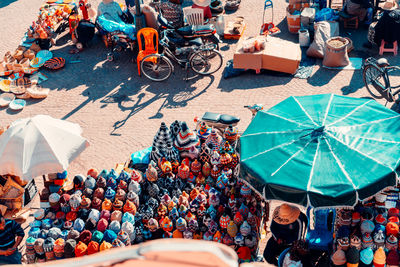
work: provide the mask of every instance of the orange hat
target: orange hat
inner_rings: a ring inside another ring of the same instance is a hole
[[[165,232],[170,231],[172,231],[173,227],[173,225],[171,221],[168,217],[167,215],[163,220],[162,223],[162,227]]]
[[[188,200],[189,196],[186,191],[183,191],[182,194],[182,196],[187,198]]]
[[[173,231],[173,235],[172,233],[173,238],[183,238],[183,235],[181,231],[180,233],[180,231],[176,229],[177,230]]]
[[[222,236],[220,232],[221,231],[217,231],[214,235],[213,237],[213,241],[220,243],[222,242]]]
[[[107,210],[111,211],[112,210],[112,206],[113,206],[111,201],[109,199],[105,199],[102,204],[102,208],[103,210]]]
[[[399,232],[399,225],[394,222],[389,222],[386,226],[386,232],[387,236],[391,235],[391,234],[395,236],[397,236]]]
[[[135,204],[131,201],[130,200],[126,200],[126,201],[123,207],[123,212],[128,212],[134,215],[136,214],[136,208]]]
[[[385,252],[382,247],[380,247],[375,251],[373,261],[373,265],[376,267],[384,267],[386,263],[386,256]]]
[[[88,248],[86,244],[81,241],[78,241],[80,242],[76,245],[75,250],[75,255],[76,257],[80,257],[86,255],[87,253],[87,248]]]
[[[89,255],[99,252],[99,244],[97,242],[93,241],[92,241],[88,244],[87,253]]]
[[[103,241],[100,246],[100,251],[103,251],[108,250],[112,248],[112,244],[109,243],[105,241]]]

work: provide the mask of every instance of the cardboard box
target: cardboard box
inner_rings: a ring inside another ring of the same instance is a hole
[[[263,51],[259,51],[252,53],[244,53],[243,50],[243,43],[245,38],[241,38],[238,43],[233,59],[233,64],[234,68],[243,69],[247,69],[260,70],[262,67],[262,57]]]
[[[262,52],[262,69],[270,70],[292,74],[294,74],[298,68],[301,60],[301,49],[299,44],[295,43],[272,36],[268,36],[267,43],[265,48]]]

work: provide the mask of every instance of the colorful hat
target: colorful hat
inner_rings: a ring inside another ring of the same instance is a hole
[[[72,221],[65,221],[63,227],[63,229],[68,230],[72,229],[73,223]]]
[[[141,188],[139,184],[139,183],[134,180],[131,180],[130,184],[129,182],[128,190],[131,191],[132,191],[137,194],[140,194],[141,190]]]
[[[183,233],[177,229],[175,230],[174,230],[172,234],[173,238],[183,238]]]
[[[127,221],[123,223],[121,227],[121,231],[127,232],[129,235],[132,241],[134,240],[134,236],[132,239],[132,235],[136,232],[135,231],[133,224]]]
[[[277,207],[274,211],[272,216],[274,221],[279,224],[284,225],[290,224],[297,220],[300,214],[300,211],[297,207],[286,204],[282,204],[281,206]]]
[[[75,209],[75,210],[79,208],[81,201],[81,196],[78,195],[78,194],[75,194],[71,195],[71,196],[69,200],[69,204],[71,207],[71,208]]]
[[[173,225],[169,218],[168,217],[167,215],[163,220],[162,223],[162,227],[165,232],[168,232],[166,231],[171,232],[173,229]]]
[[[234,238],[234,243],[238,246],[243,246],[244,244],[244,238],[240,232],[238,232],[236,236]]]
[[[346,259],[346,255],[344,251],[340,249],[338,249],[333,255],[332,253],[331,259],[332,263],[336,266],[341,266],[345,265],[347,261]]]
[[[391,235],[389,236],[388,236],[386,240],[386,244],[385,246],[388,251],[393,250],[397,251],[398,247],[398,240],[395,235]]]
[[[125,212],[122,217],[122,223],[127,222],[133,223],[135,222],[135,218],[134,215],[129,212]]]
[[[375,251],[373,261],[374,267],[384,267],[386,263],[386,256],[385,252],[382,247],[380,247]]]
[[[242,225],[240,227],[240,232],[243,236],[247,236],[249,235],[251,231],[251,227],[248,223],[247,221],[244,221]],[[371,237],[371,241],[372,243],[372,239]]]
[[[354,264],[358,264],[360,259],[360,255],[359,250],[355,247],[351,247],[347,250],[346,255],[347,263]]]
[[[89,255],[91,255],[96,253],[99,252],[99,244],[97,242],[93,241],[92,241],[88,244],[87,253]]]
[[[188,150],[191,147],[200,145],[200,140],[195,132],[191,131],[187,125],[186,122],[182,122],[180,131],[179,132],[174,142],[175,147],[180,151],[184,150]]]
[[[379,231],[374,234],[374,242],[377,247],[384,247],[385,243],[385,235],[383,231]]]
[[[375,222],[378,224],[385,225],[387,224],[387,221],[383,214],[378,214],[375,218]]]
[[[97,242],[97,243],[101,243],[102,239],[103,241],[104,234],[102,232],[98,231],[94,231],[92,235],[92,236],[91,240]]]
[[[91,205],[91,200],[88,198],[84,196],[82,196],[81,204],[81,208],[85,209],[89,209]]]
[[[187,231],[186,229],[183,233],[183,238],[186,239],[193,239],[193,233],[187,229]]]
[[[97,210],[101,210],[102,200],[96,197],[93,197],[92,204],[91,203],[92,208]]]
[[[386,226],[386,234],[389,235],[393,235],[397,236],[399,232],[399,225],[393,222],[388,222]]]
[[[143,176],[141,172],[137,170],[133,169],[131,176],[131,181],[135,181],[137,183],[141,183],[143,179]],[[131,190],[130,187],[129,190]]]
[[[132,202],[138,207],[139,205],[139,198],[137,194],[138,193],[136,193],[133,191],[129,191],[127,194],[127,200],[128,200]]]
[[[362,222],[360,228],[362,234],[367,233],[372,233],[375,227],[374,223],[373,222],[369,220],[366,220]]]
[[[121,247],[125,247],[125,245],[121,240],[117,239],[115,239],[112,243],[112,247],[115,248]]]
[[[176,222],[176,226],[177,230],[182,231],[180,232],[184,232],[186,230],[187,224],[186,220],[184,218],[180,217]]]
[[[106,197],[104,198],[111,200],[109,201],[113,201],[115,197],[116,193],[111,187],[107,187],[107,189],[104,196]]]
[[[386,261],[388,267],[392,267],[396,266],[398,267],[399,265],[399,255],[397,251],[395,250],[390,250],[387,256]]]
[[[354,247],[358,250],[361,250],[361,242],[360,238],[356,235],[353,235],[350,239],[350,247]]]
[[[366,232],[368,233],[364,233],[362,237],[362,248],[373,247],[374,243],[373,245],[373,240],[370,233]]]
[[[243,222],[243,218],[242,214],[238,211],[238,213],[237,211],[233,219],[236,224],[239,225]]]
[[[102,204],[102,210],[106,210],[111,211],[113,206],[112,203],[109,199],[105,199]]]
[[[80,241],[79,241],[75,248],[75,255],[76,257],[80,257],[86,255],[87,255],[87,245],[84,243]]]
[[[103,219],[100,219],[97,225],[97,229],[98,231],[103,232],[107,229],[108,225],[108,221],[106,219],[102,218]]]
[[[111,221],[111,223],[110,223],[108,228],[112,231],[116,233],[116,234],[121,230],[121,226],[119,221],[113,220],[115,221]]]
[[[104,233],[103,240],[107,242],[112,243],[117,237],[117,233],[114,232],[116,231],[114,231],[110,229],[111,230],[106,230]],[[118,223],[117,221],[116,223]]]
[[[86,177],[85,176],[81,174],[78,174],[74,176],[73,181],[75,188],[82,188],[86,179]]]
[[[77,230],[73,229],[70,231],[69,232],[67,238],[67,240],[72,239],[77,241],[79,238],[80,234]]]
[[[111,217],[111,221],[116,221],[121,222],[122,218],[122,212],[118,210],[116,210],[112,212]]]
[[[61,234],[61,230],[58,228],[54,227],[50,229],[48,233],[49,234],[47,235],[55,240],[59,238]]]
[[[91,177],[96,179],[98,177],[99,173],[99,171],[97,169],[93,168],[92,168],[88,170],[87,175]]]
[[[62,258],[64,255],[64,250],[65,240],[61,238],[59,238],[55,241],[53,250],[56,258]]]
[[[213,234],[208,231],[204,233],[203,238],[205,240],[209,241],[213,241]]]
[[[115,199],[115,201],[113,203],[113,210],[116,211],[121,211],[123,210],[123,206],[124,204],[121,200]]]
[[[92,219],[97,222],[99,221],[100,217],[100,212],[96,209],[91,209],[89,214],[88,218]]]
[[[97,179],[96,186],[99,188],[104,188],[102,189],[106,188],[107,184],[107,182],[106,178],[102,177],[98,177]]]
[[[130,238],[128,233],[122,230],[118,233],[117,239],[121,241],[125,246],[129,246],[131,243]]]
[[[64,257],[67,258],[71,258],[75,257],[75,248],[77,243],[76,242],[74,239],[69,239],[65,242],[64,249]]]
[[[94,178],[90,176],[89,175],[85,181],[85,187],[90,189],[94,189],[96,185],[96,181],[95,178]]]
[[[100,246],[100,250],[99,248],[100,251],[104,251],[108,250],[112,248],[112,244],[108,242],[104,241],[103,241]]]
[[[119,175],[117,180],[122,181],[128,182],[130,180],[131,176],[131,174],[130,174],[124,170],[122,170]]]
[[[370,265],[372,263],[374,255],[373,251],[371,247],[370,247],[363,249],[360,253],[360,263],[362,263],[366,265]]]
[[[353,227],[357,225],[360,221],[361,219],[361,214],[358,212],[353,212],[352,215],[352,225]]]
[[[390,218],[389,216],[388,222],[392,222],[397,224],[398,226],[400,223],[399,217],[395,216],[391,216]]]
[[[53,238],[49,237],[44,240],[43,247],[45,254],[46,260],[51,261],[49,260],[54,260],[55,257],[53,249],[54,249],[54,245],[55,241]]]
[[[196,232],[199,228],[199,224],[197,220],[195,219],[191,219],[188,224],[187,230],[191,231],[192,233]]]
[[[388,217],[393,217],[391,216],[399,217],[400,212],[399,209],[395,208],[390,208],[388,211]]]

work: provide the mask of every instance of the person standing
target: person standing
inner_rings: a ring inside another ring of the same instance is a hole
[[[21,264],[21,254],[18,250],[18,247],[23,239],[25,234],[23,230],[19,224],[13,220],[5,219],[0,213],[0,264]]]
[[[272,235],[268,241],[264,251],[263,255],[266,261],[271,264],[278,265],[277,257],[287,248],[292,245],[294,241],[301,240],[306,229],[308,220],[305,214],[301,212],[298,208],[287,204],[283,204],[274,210],[272,218],[273,218],[270,228]]]

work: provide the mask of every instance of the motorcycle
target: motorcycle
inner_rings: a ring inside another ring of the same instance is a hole
[[[219,46],[220,40],[213,25],[209,24],[203,25],[189,25],[178,28],[174,28],[161,14],[158,14],[157,20],[160,26],[160,30],[164,30],[166,29],[173,30],[180,35],[185,39],[195,39],[199,37],[203,40],[204,43],[209,42],[216,44],[218,50]]]

